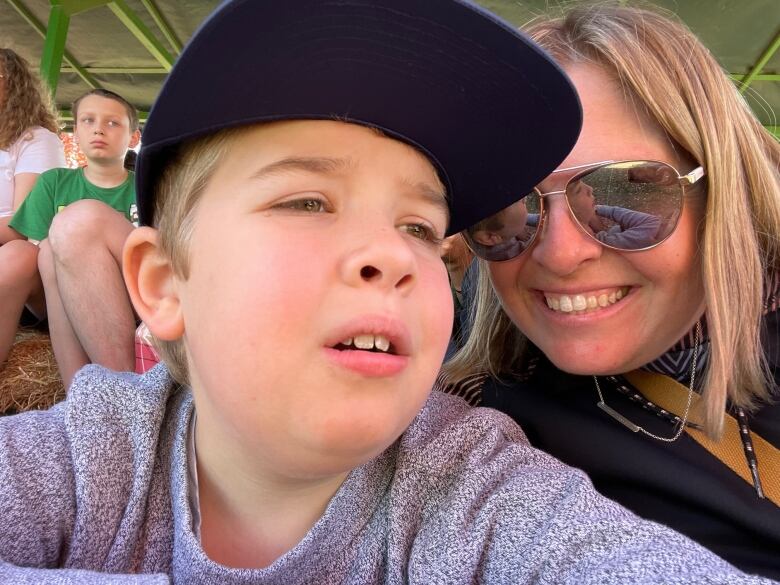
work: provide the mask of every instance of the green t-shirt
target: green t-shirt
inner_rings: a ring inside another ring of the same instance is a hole
[[[74,169],[56,168],[42,173],[38,178],[32,190],[15,213],[9,225],[18,232],[30,239],[39,241],[46,238],[54,216],[70,204],[80,200],[93,199],[101,201],[125,215],[129,222],[137,224],[137,216],[134,179],[134,173],[130,171],[125,181],[116,187],[108,188],[99,187],[88,181],[84,175],[83,168]]]

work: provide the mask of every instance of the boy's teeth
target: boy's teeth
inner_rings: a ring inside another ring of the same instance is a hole
[[[573,313],[589,312],[603,308],[614,304],[626,296],[628,292],[628,287],[624,287],[608,293],[603,293],[597,296],[580,294],[570,295],[556,295],[545,293],[545,300],[549,308],[556,312]]]
[[[363,350],[373,349],[374,345],[374,335],[359,335],[354,338],[354,345],[359,349],[365,349]]]
[[[379,335],[359,335],[352,338],[348,338],[341,342],[341,345],[349,346],[352,345],[358,349],[365,350],[377,349],[383,352],[387,352],[390,347],[390,343],[388,339]]]

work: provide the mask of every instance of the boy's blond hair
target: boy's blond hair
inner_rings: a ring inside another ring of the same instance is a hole
[[[604,68],[616,80],[626,96],[656,120],[673,142],[707,170],[706,211],[700,246],[707,313],[707,324],[711,340],[711,358],[704,383],[706,430],[715,437],[721,432],[727,400],[746,409],[765,399],[774,385],[764,362],[760,333],[766,276],[778,269],[780,222],[780,144],[759,123],[726,75],[702,43],[670,14],[613,3],[574,6],[563,18],[535,22],[525,31],[562,64],[590,63]],[[446,367],[448,381],[458,381],[477,370],[488,371],[496,375],[510,372],[522,361],[527,340],[506,316],[492,287],[485,262],[481,262],[474,327],[466,346]]]
[[[201,196],[218,166],[237,137],[253,126],[245,126],[220,131],[182,144],[175,157],[166,167],[155,187],[155,207],[154,211],[155,225],[159,232],[160,248],[170,262],[176,276],[186,280],[189,276],[189,245],[192,233],[195,211]],[[167,341],[154,338],[154,345],[175,380],[183,384],[189,384],[189,378],[186,352],[183,340]]]

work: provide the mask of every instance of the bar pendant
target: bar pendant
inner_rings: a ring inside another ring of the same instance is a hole
[[[633,432],[638,432],[642,428],[633,423],[617,412],[602,401],[597,402],[597,406],[605,412],[611,417],[625,426]]]

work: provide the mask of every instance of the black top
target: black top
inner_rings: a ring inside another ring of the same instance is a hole
[[[533,445],[588,473],[598,490],[642,516],[668,525],[701,543],[744,571],[780,579],[780,508],[770,501],[759,499],[752,485],[742,479],[685,433],[676,442],[666,443],[628,430],[597,407],[598,398],[592,377],[570,375],[560,371],[541,356],[532,374],[525,381],[485,380],[482,391],[482,405],[505,411],[520,424]],[[642,408],[620,392],[604,378],[599,379],[606,403],[635,423],[660,436],[673,436],[674,426]],[[780,403],[765,406],[750,418],[750,428],[775,446],[780,446]]]

